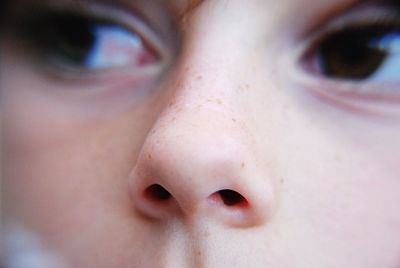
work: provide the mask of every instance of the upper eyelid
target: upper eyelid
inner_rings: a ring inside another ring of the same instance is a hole
[[[342,11],[327,19],[323,22],[317,25],[313,31],[307,33],[305,39],[311,40],[312,39],[319,39],[316,37],[320,36],[350,28],[351,27],[361,27],[374,24],[381,25],[385,23],[390,22],[392,25],[394,21],[400,21],[400,4],[397,8],[393,8],[393,5],[387,3],[387,2],[379,4],[377,3],[370,3],[373,1],[369,1],[361,5],[359,4],[352,7],[347,11]]]
[[[380,5],[374,4],[372,5],[363,5],[342,15],[328,23],[325,27],[324,31],[331,31],[340,30],[345,28],[352,27],[364,26],[374,24],[381,25],[389,22],[391,24],[396,21],[400,21],[400,12],[398,9],[394,9],[393,6],[387,5]]]
[[[302,40],[303,40],[297,48],[294,54],[296,59],[301,59],[313,52],[320,43],[329,36],[347,29],[376,25],[380,26],[386,24],[393,25],[394,22],[399,23],[400,27],[400,4],[394,9],[392,4],[389,3],[392,1],[386,1],[380,5],[372,1],[368,1],[361,5],[359,4],[354,6],[348,11],[343,11],[322,23],[313,31],[304,36]]]
[[[305,40],[309,41],[317,36],[327,32],[338,30],[351,24],[355,25],[358,24],[362,25],[367,22],[371,22],[371,16],[376,18],[376,12],[380,13],[380,18],[385,17],[382,15],[388,15],[392,17],[396,15],[395,13],[399,14],[400,8],[400,4],[395,0],[356,0],[350,1],[350,0],[338,6],[331,7],[327,10],[323,11],[322,10],[312,16],[305,25],[305,26],[295,37],[296,40]],[[367,16],[368,11],[369,9],[369,13]]]

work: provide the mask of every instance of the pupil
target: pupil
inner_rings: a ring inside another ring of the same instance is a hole
[[[93,46],[95,41],[95,37],[92,30],[92,25],[88,22],[76,16],[66,16],[64,19],[58,20],[53,29],[53,35],[48,35],[53,38],[53,45],[51,46],[54,54],[57,58],[61,56],[64,59],[76,64],[82,64],[85,60],[88,54],[91,50]]]
[[[323,73],[328,76],[341,79],[351,79],[358,80],[365,79],[374,74],[385,61],[389,53],[390,52],[386,49],[379,48],[374,44],[376,40],[382,40],[389,32],[381,29],[366,29],[362,30],[350,30],[334,34],[334,35],[322,42],[319,52],[320,65]]]

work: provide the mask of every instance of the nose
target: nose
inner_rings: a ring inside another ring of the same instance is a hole
[[[182,75],[177,75],[176,79],[190,81],[181,83],[174,91],[174,99],[162,113],[145,140],[130,178],[130,189],[135,209],[144,217],[152,220],[167,221],[173,217],[188,223],[198,220],[214,220],[231,227],[246,228],[262,225],[270,218],[274,201],[273,183],[267,170],[260,166],[256,145],[249,130],[246,126],[246,121],[228,87],[222,85],[214,79],[198,79],[198,74],[187,71]],[[224,93],[225,99],[216,97],[217,88],[223,88],[228,91]]]
[[[130,179],[130,187],[135,207],[138,212],[147,218],[159,220],[167,220],[173,217],[183,220],[192,221],[196,219],[205,218],[216,220],[227,225],[237,227],[250,227],[262,224],[270,217],[273,200],[273,192],[271,180],[268,174],[257,165],[257,158],[250,139],[244,130],[233,122],[224,112],[211,109],[196,112],[181,102],[181,107],[174,111],[166,111],[147,138],[143,146]]]

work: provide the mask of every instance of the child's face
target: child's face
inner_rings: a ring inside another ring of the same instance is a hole
[[[390,268],[400,267],[400,138],[400,47],[400,7],[392,1],[368,1],[362,5],[350,0],[228,0],[206,0],[182,15],[186,1],[105,0],[101,1],[18,1],[11,8],[12,17],[22,19],[11,24],[2,44],[1,82],[3,86],[4,136],[3,160],[6,209],[12,218],[40,236],[43,242],[73,267],[315,267]]]

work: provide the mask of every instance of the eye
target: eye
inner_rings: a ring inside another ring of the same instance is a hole
[[[351,19],[339,28],[332,31],[321,38],[317,41],[311,54],[311,58],[315,71],[328,78],[334,79],[362,81],[362,80],[375,81],[390,81],[396,79],[400,79],[400,13],[398,12],[394,15],[386,16],[385,13],[379,14],[380,18],[378,19],[372,17],[370,22],[366,13],[364,14],[362,22],[356,21],[352,23]]]
[[[373,27],[375,28],[353,29],[334,34],[325,39],[321,44],[318,50],[318,65],[324,75],[333,78],[358,80],[371,79],[376,80],[400,78],[400,29],[393,28],[385,28]]]
[[[45,59],[56,67],[62,67],[69,70],[80,72],[92,72],[109,69],[123,67],[141,67],[158,63],[161,57],[155,48],[150,45],[140,34],[122,24],[116,23],[109,19],[104,19],[89,15],[83,14],[76,14],[72,12],[52,12],[41,16],[33,22],[29,29],[29,38],[34,44],[32,45],[38,49],[40,59]]]

